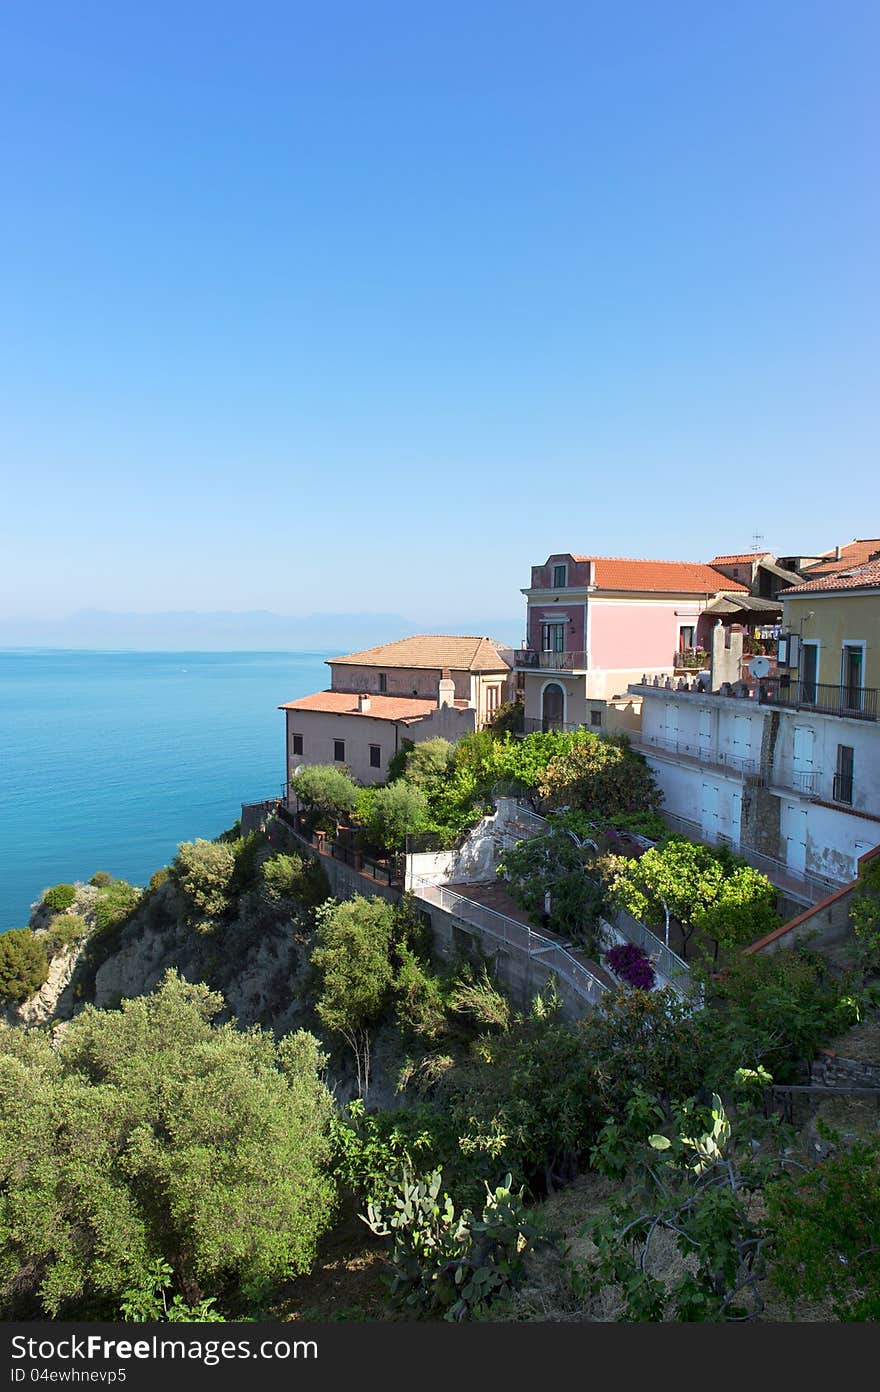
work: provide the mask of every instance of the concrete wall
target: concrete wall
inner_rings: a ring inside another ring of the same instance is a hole
[[[544,598],[528,600],[526,629],[529,646],[539,652],[543,648],[542,631],[543,623],[564,623],[566,630],[564,651],[579,652],[586,649],[586,609],[583,596],[573,599],[551,594]]]
[[[815,592],[801,596],[782,595],[784,612],[784,628],[800,634],[805,641],[819,640],[819,682],[837,686],[841,678],[841,650],[844,642],[866,642],[864,684],[868,688],[880,688],[880,597],[875,593],[871,595],[822,594]]]
[[[331,663],[332,689],[342,691],[380,693],[379,675],[384,675],[386,679],[386,695],[417,697],[437,700],[438,686],[443,672],[439,669],[388,667],[347,664],[335,665]],[[455,699],[469,700],[471,693],[471,674],[466,671],[453,671],[449,674],[455,685]]]
[[[844,941],[852,935],[852,927],[849,918],[849,909],[854,887],[852,883],[831,895],[813,908],[802,912],[774,933],[743,949],[746,954],[772,955],[778,952],[788,950],[799,944],[817,948],[827,948]]]
[[[505,947],[492,937],[437,906],[421,902],[419,908],[430,922],[434,949],[441,960],[451,963],[464,958],[478,965],[486,961],[491,976],[510,997],[516,1008],[526,1011],[537,993],[546,993],[554,981],[560,1000],[563,1017],[573,1020],[581,1018],[590,1008],[562,977],[558,977],[538,959]]]
[[[477,713],[475,709],[463,709],[452,706],[444,706],[438,708],[422,720],[401,728],[400,737],[415,742],[441,737],[454,743],[464,735],[475,730],[477,723]]]
[[[784,780],[793,768],[795,760],[795,731],[798,731],[799,757],[802,762],[806,750],[814,771],[811,790],[824,801],[832,801],[834,794],[834,775],[837,769],[838,745],[847,745],[853,749],[853,809],[877,818],[877,840],[880,840],[880,722],[854,719],[832,715],[824,715],[808,710],[779,710],[779,732],[774,755],[774,771]]]

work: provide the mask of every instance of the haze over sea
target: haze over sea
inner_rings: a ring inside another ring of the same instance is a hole
[[[330,684],[325,652],[100,652],[23,650],[0,651],[0,931],[26,924],[31,905],[48,885],[88,878],[100,868],[140,886],[173,856],[180,841],[217,836],[240,816],[240,804],[277,794],[285,779],[284,722],[278,705]]]

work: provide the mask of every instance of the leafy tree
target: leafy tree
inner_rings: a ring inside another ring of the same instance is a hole
[[[100,888],[105,888],[109,886],[113,883],[113,877],[107,872],[99,869],[89,880],[90,885]]]
[[[312,908],[325,901],[329,893],[329,884],[326,873],[318,860],[311,857],[304,857],[295,852],[288,853],[277,852],[262,863],[259,872],[259,884],[262,895],[271,906],[282,911],[293,912],[299,906]]]
[[[772,1235],[773,1261],[770,1274],[779,1290],[793,1302],[805,1299],[829,1301],[838,1321],[875,1321],[880,1319],[880,1265],[876,1235],[880,1232],[880,1139],[858,1140],[795,1181],[782,1181],[768,1189],[767,1197]]]
[[[44,942],[29,928],[7,930],[0,935],[0,999],[17,1004],[23,1002],[41,988],[48,976],[49,965]]]
[[[864,864],[860,872],[856,889],[852,897],[850,909],[850,919],[853,925],[857,955],[863,967],[869,971],[876,971],[880,964],[880,856],[876,856]]]
[[[725,848],[717,850],[675,836],[632,860],[618,858],[613,862],[609,888],[612,899],[648,925],[668,932],[669,917],[677,919],[682,929],[684,957],[694,932],[700,928],[714,943],[729,947],[757,939],[776,928],[780,921],[774,909],[776,892],[768,879]]]
[[[493,734],[502,735],[506,733],[521,734],[524,728],[524,704],[522,700],[516,700],[503,703],[496,709],[488,725]]]
[[[236,855],[232,845],[227,842],[200,839],[187,843],[182,843],[170,868],[170,876],[182,893],[188,908],[188,916],[201,931],[211,931],[215,921],[228,911],[232,901],[233,879],[236,867]]]
[[[454,746],[447,740],[440,736],[432,739],[415,743],[409,751],[406,761],[405,776],[408,782],[426,791],[435,790],[448,777],[454,762]]]
[[[370,1031],[388,1002],[394,972],[391,958],[396,918],[391,905],[379,896],[368,899],[357,895],[344,903],[330,900],[316,910],[317,936],[310,959],[320,975],[316,1008],[319,1019],[328,1030],[341,1036],[352,1050],[356,1065],[358,1096],[368,1097],[370,1073]]]
[[[312,828],[333,832],[340,821],[351,816],[358,803],[358,788],[349,775],[340,768],[331,765],[303,765],[291,778],[291,789],[304,809]]]
[[[43,896],[42,903],[57,912],[64,911],[72,906],[76,897],[76,892],[74,886],[66,883],[60,883],[51,888],[46,890]]]
[[[363,829],[362,836],[369,848],[379,851],[392,852],[402,848],[407,835],[415,834],[424,828],[428,820],[428,800],[421,788],[413,785],[406,779],[391,783],[375,791]]]
[[[508,876],[511,896],[524,908],[536,925],[544,924],[559,934],[580,942],[594,955],[602,949],[600,922],[605,896],[601,885],[585,874],[583,853],[565,832],[555,830],[545,835],[518,842],[513,848],[504,853],[498,865],[498,874]],[[549,909],[545,915],[545,896],[549,893]]]
[[[540,794],[553,805],[587,809],[598,809],[602,815],[609,818],[619,814],[640,814],[657,811],[662,800],[662,794],[644,757],[632,750],[625,736],[599,738],[587,731],[579,732],[567,750],[556,755],[548,764],[539,787]]]
[[[177,1293],[187,1305],[243,1294],[250,1303],[263,1301],[268,1286],[307,1270],[333,1210],[334,1190],[324,1171],[329,1158],[332,1100],[319,1076],[324,1061],[313,1036],[300,1032],[277,1043],[268,1031],[211,1026],[223,998],[170,972],[154,994],[123,1002],[120,1011],[85,1009],[72,1020],[55,1050],[44,1035],[15,1028],[0,1033],[0,1289],[5,1317],[38,1312],[52,1318],[114,1318],[135,1293],[155,1292],[157,1262],[172,1267]]]

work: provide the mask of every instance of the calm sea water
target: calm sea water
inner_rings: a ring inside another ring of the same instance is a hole
[[[277,705],[330,684],[324,653],[175,653],[32,651],[0,651],[0,931],[26,923],[30,906],[49,884],[88,878],[99,868],[143,886],[155,869],[167,863],[181,841],[217,835],[240,815],[240,803],[276,795],[285,779],[284,718]]]

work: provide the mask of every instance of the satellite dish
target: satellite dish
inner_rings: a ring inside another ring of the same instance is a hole
[[[765,656],[761,655],[750,659],[749,666],[750,675],[754,678],[763,678],[769,675],[770,669],[770,660]]]

